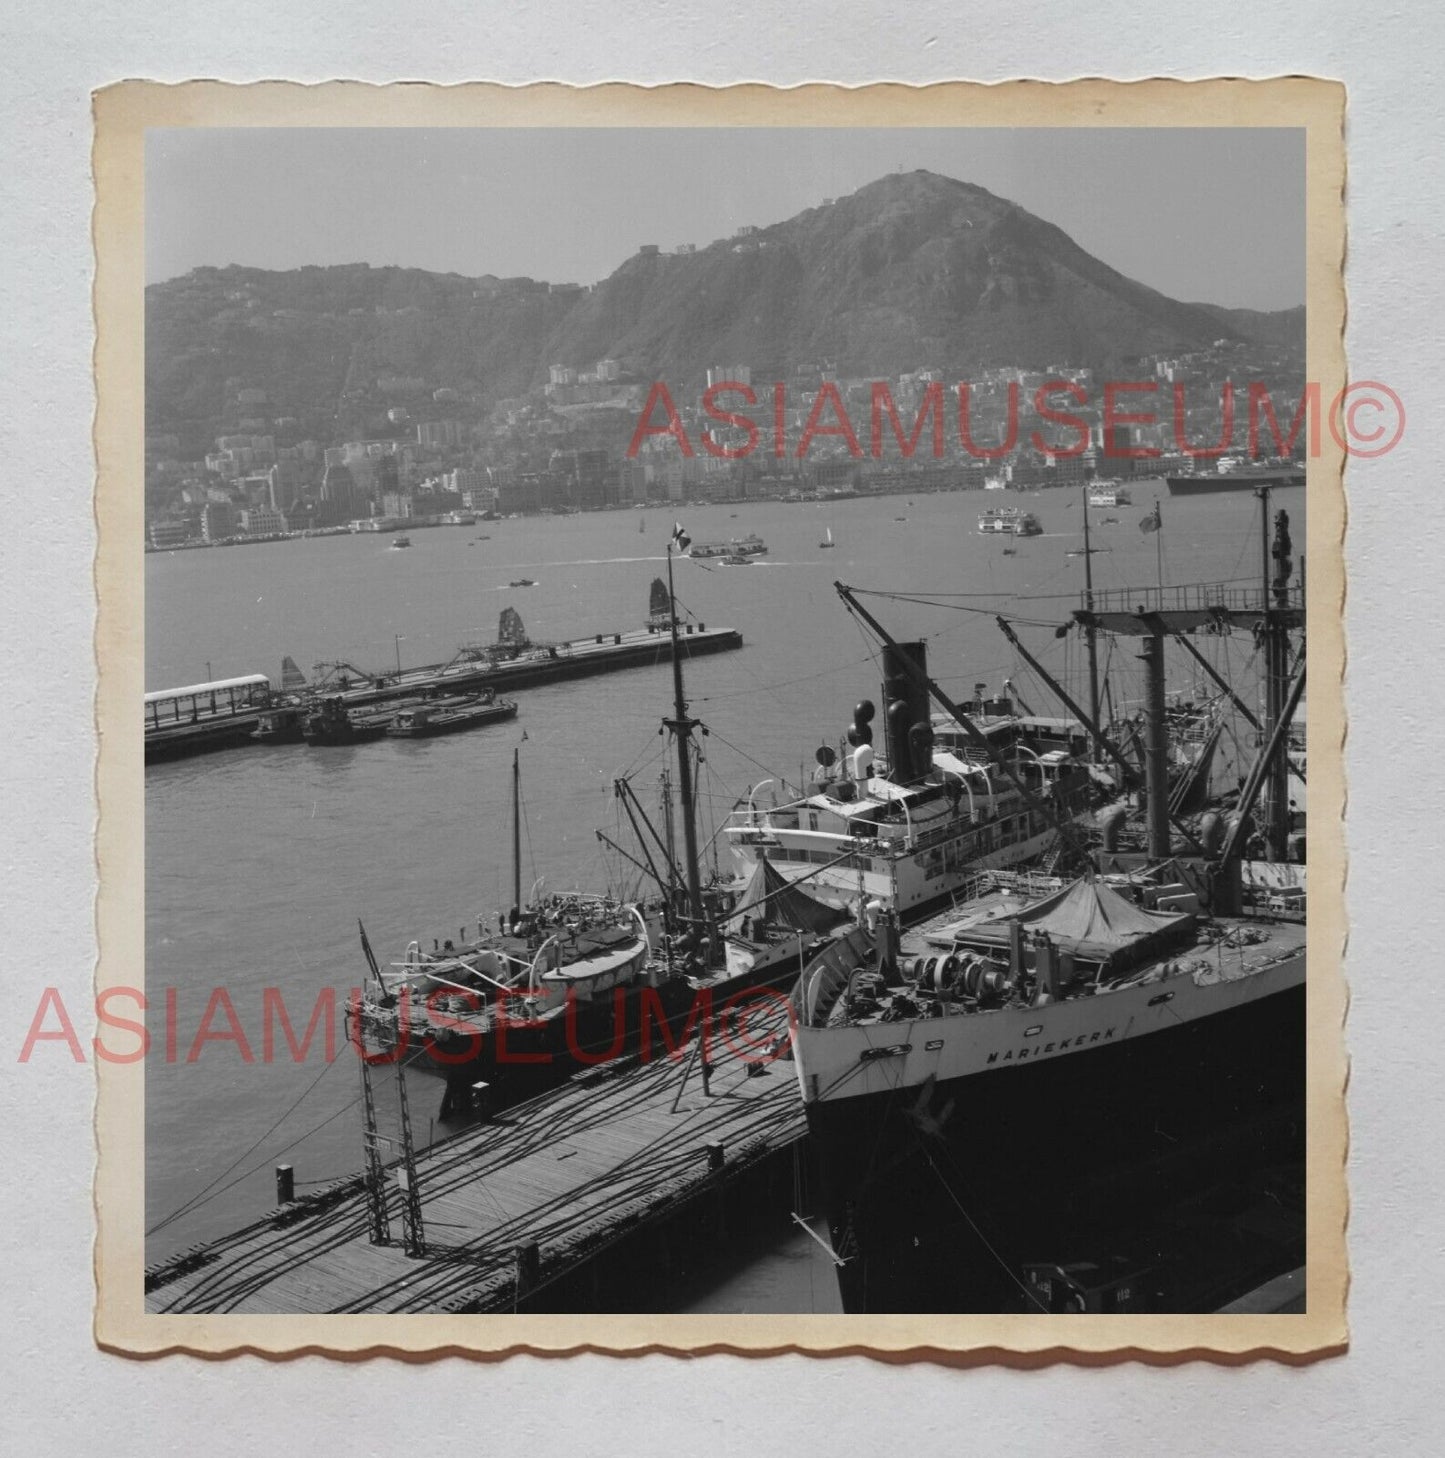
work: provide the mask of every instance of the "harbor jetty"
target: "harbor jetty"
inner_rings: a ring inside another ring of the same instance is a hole
[[[290,1169],[278,1168],[278,1207],[256,1223],[148,1266],[145,1276],[146,1309],[158,1313],[506,1312],[521,1309],[577,1309],[589,1299],[615,1300],[614,1290],[637,1299],[685,1265],[724,1255],[764,1220],[789,1228],[805,1122],[790,1059],[767,1061],[755,1051],[769,1030],[786,1036],[786,1010],[759,1005],[747,1019],[747,1049],[715,1034],[707,1042],[708,1069],[699,1067],[696,1039],[669,1054],[611,1062],[425,1148],[411,1151],[405,1090],[419,1081],[380,1066],[367,1070],[377,1122],[378,1178],[359,1173],[296,1197]],[[401,1110],[398,1137],[379,1132],[388,1108]]]
[[[325,698],[348,708],[422,699],[430,695],[496,694],[594,675],[671,663],[673,641],[665,626],[651,621],[641,628],[555,643],[529,641],[513,608],[504,610],[497,644],[464,646],[448,662],[374,673],[344,662],[320,663],[303,688],[275,687],[261,674],[149,693],[145,697],[145,757],[146,763],[259,743],[252,735],[264,712],[279,705],[304,705]],[[742,648],[744,639],[735,628],[709,628],[702,622],[678,625],[679,650],[686,659]]]

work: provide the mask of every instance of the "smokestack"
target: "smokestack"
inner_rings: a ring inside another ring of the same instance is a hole
[[[923,777],[931,767],[931,752],[923,741],[923,735],[913,732],[920,724],[926,732],[930,726],[929,696],[925,687],[914,682],[902,665],[910,661],[922,676],[927,674],[926,644],[920,642],[884,644],[883,655],[886,745],[892,781],[904,785]]]

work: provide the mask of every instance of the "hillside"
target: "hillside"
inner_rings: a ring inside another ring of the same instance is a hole
[[[879,378],[929,365],[956,379],[989,365],[1116,367],[1134,356],[1206,347],[1221,337],[1302,350],[1303,309],[1271,314],[1179,302],[1132,281],[1081,249],[1063,231],[984,189],[926,172],[889,175],[828,206],[810,209],[785,222],[684,255],[638,253],[590,291],[555,289],[529,279],[473,278],[359,264],[273,272],[237,267],[201,269],[147,290],[147,423],[152,432],[178,434],[186,454],[255,414],[294,420],[297,434],[328,440],[377,430],[389,406],[430,402],[434,390],[453,391],[469,414],[544,384],[551,362],[583,370],[610,356],[627,372],[693,390],[711,364],[746,363],[757,381],[813,374],[820,368]]]

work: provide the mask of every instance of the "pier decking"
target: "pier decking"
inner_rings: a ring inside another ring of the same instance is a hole
[[[736,1047],[716,1033],[708,1045],[711,1069],[706,1092],[691,1042],[676,1062],[663,1056],[602,1066],[415,1155],[425,1247],[415,1258],[404,1252],[400,1157],[385,1170],[390,1242],[374,1245],[363,1177],[348,1178],[281,1207],[253,1225],[147,1268],[146,1309],[160,1313],[240,1312],[259,1313],[464,1312],[511,1311],[531,1293],[575,1274],[604,1249],[708,1197],[804,1136],[805,1120],[791,1060],[760,1062],[756,1047],[785,1025],[785,1013],[757,1007]],[[416,1073],[406,1076],[410,1100],[437,1084]],[[392,1071],[377,1069],[378,1107],[388,1103],[378,1075]]]
[[[671,638],[667,632],[648,628],[529,648],[510,659],[467,658],[390,673],[369,674],[327,685],[318,691],[350,708],[391,702],[437,690],[449,693],[472,693],[491,689],[500,694],[549,683],[672,662]],[[149,762],[256,744],[249,734],[257,725],[261,708],[250,708],[244,714],[206,715],[145,728],[145,759]],[[685,659],[742,648],[742,634],[735,629],[688,625],[680,629],[679,643]]]

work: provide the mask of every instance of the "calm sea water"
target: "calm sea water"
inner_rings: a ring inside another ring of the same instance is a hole
[[[278,988],[300,1033],[320,989],[359,986],[364,970],[356,929],[361,918],[381,961],[399,961],[411,939],[445,938],[510,903],[510,758],[523,733],[524,875],[557,890],[636,880],[634,870],[597,840],[596,829],[629,846],[611,784],[627,773],[645,801],[654,801],[668,743],[658,730],[671,701],[671,673],[665,666],[522,692],[515,723],[456,737],[316,750],[303,745],[236,751],[154,766],[146,771],[147,987],[176,989],[178,1059],[153,1058],[147,1069],[147,1206],[152,1260],[253,1218],[274,1204],[273,1165],[292,1162],[302,1188],[361,1165],[355,1059],[262,1059],[263,995]],[[747,786],[768,778],[796,783],[818,743],[838,741],[857,699],[879,697],[874,647],[838,600],[833,581],[938,604],[867,598],[868,607],[896,637],[927,636],[932,674],[956,695],[1010,677],[1035,712],[1061,712],[1001,635],[991,611],[1008,608],[1031,651],[1082,696],[1083,644],[1051,632],[1078,602],[1082,510],[1077,493],[1053,490],[1026,497],[1046,535],[1009,544],[976,534],[977,511],[1000,498],[968,493],[798,505],[767,504],[529,519],[412,532],[410,551],[390,550],[387,536],[340,537],[147,556],[147,688],[255,672],[279,678],[283,654],[304,667],[342,659],[367,669],[445,661],[462,643],[492,640],[501,607],[516,606],[534,640],[560,640],[639,625],[676,515],[698,542],[758,532],[770,556],[748,568],[678,563],[678,602],[697,621],[740,629],[746,646],[687,665],[688,699],[709,730],[701,785],[705,840]],[[1249,492],[1176,499],[1143,485],[1095,537],[1095,587],[1153,585],[1157,543],[1135,524],[1163,496],[1165,581],[1259,580],[1258,506]],[[712,1309],[832,1310],[826,1258],[802,1233],[711,1296]],[[186,1061],[208,999],[224,987],[256,1057],[247,1064],[233,1043],[211,1042]],[[1124,643],[1107,660],[1117,701],[1141,697],[1136,661]],[[1275,492],[1302,544],[1304,491]],[[425,1131],[434,1085],[421,1080],[414,1114]],[[537,579],[529,590],[506,586],[519,575]],[[1248,644],[1228,649],[1242,669]],[[818,550],[828,526],[837,548]]]

